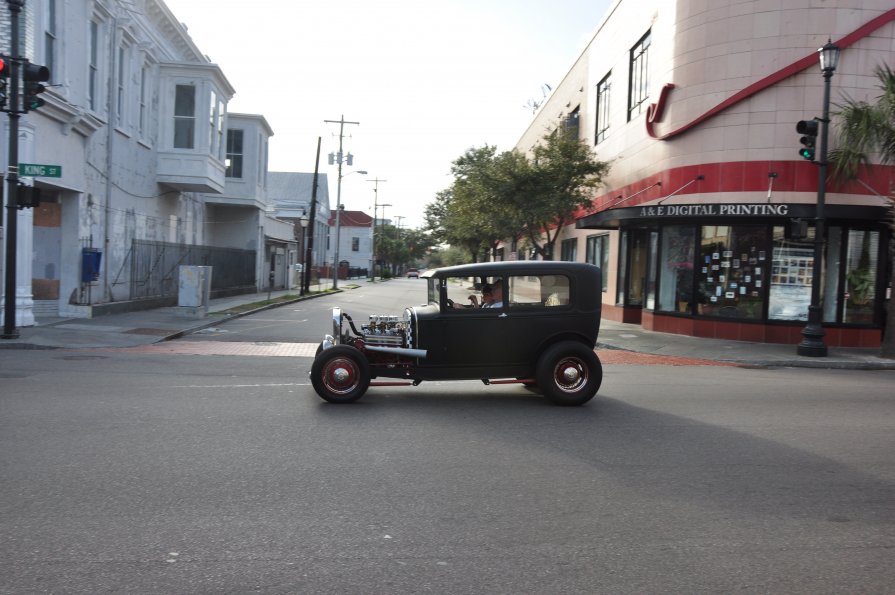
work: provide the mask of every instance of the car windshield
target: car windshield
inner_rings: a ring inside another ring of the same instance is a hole
[[[427,304],[437,306],[440,304],[439,291],[440,283],[438,278],[432,277],[427,279]]]

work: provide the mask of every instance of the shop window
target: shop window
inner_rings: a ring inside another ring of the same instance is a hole
[[[656,279],[657,261],[658,253],[657,249],[658,241],[658,232],[652,230],[649,235],[648,264],[645,279],[645,308],[651,310],[655,310],[656,296]]]
[[[648,270],[649,240],[649,232],[645,230],[622,230],[620,244],[618,291],[618,304],[626,306],[643,306],[645,295]]]
[[[597,266],[601,268],[602,285],[601,290],[605,293],[608,289],[608,276],[609,266],[608,262],[609,256],[609,234],[603,234],[586,237],[586,262]]]
[[[665,226],[662,231],[659,266],[659,289],[658,310],[668,312],[692,313],[694,260],[696,237],[696,228],[691,226]]]
[[[840,298],[839,283],[840,277],[844,229],[840,226],[827,227],[826,252],[824,257],[821,293],[821,304],[823,312],[823,322],[839,322]],[[809,232],[809,237],[813,237],[813,228]]]
[[[734,225],[730,226],[702,226],[701,231],[698,283],[698,313],[709,316],[757,320],[763,317],[765,286],[767,282],[768,258],[765,225]]]
[[[845,280],[843,300],[843,322],[853,324],[873,324],[876,293],[879,246],[879,231],[850,230],[848,233],[847,248],[845,263]]]
[[[807,237],[800,239],[786,239],[783,226],[773,227],[773,241],[771,267],[769,281],[768,318],[774,320],[807,320],[811,296],[814,259],[814,228],[809,228]]]
[[[616,303],[624,306],[625,302],[627,283],[627,261],[629,232],[626,230],[622,230],[620,236],[619,249],[617,294]]]

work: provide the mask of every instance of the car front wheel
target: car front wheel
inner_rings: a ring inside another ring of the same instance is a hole
[[[320,397],[329,402],[336,403],[347,403],[355,401],[363,396],[369,386],[371,377],[367,360],[361,352],[352,346],[344,345],[337,345],[320,352],[314,360],[311,369],[311,381],[314,388]]]
[[[602,366],[594,350],[578,342],[566,341],[555,345],[547,349],[538,361],[536,372],[537,384],[547,398],[555,404],[575,406],[584,404],[596,394],[602,382]]]

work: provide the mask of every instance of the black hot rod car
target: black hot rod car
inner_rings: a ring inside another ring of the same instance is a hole
[[[484,383],[521,383],[541,391],[548,400],[561,405],[581,405],[594,397],[602,381],[602,366],[594,350],[599,329],[601,306],[601,270],[591,264],[548,261],[516,261],[470,264],[430,270],[421,275],[427,280],[427,304],[406,308],[402,315],[372,315],[362,324],[337,307],[332,310],[333,329],[319,347],[310,372],[313,387],[324,400],[341,404],[359,399],[371,385],[417,384],[429,380],[481,379]]]

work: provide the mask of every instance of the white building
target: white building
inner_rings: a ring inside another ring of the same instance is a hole
[[[267,288],[272,265],[278,285],[282,285],[294,236],[290,225],[274,219],[265,195],[267,139],[273,132],[261,116],[239,115],[232,120],[243,131],[243,178],[227,176],[228,102],[235,92],[220,67],[209,62],[162,0],[31,0],[19,13],[20,57],[49,67],[51,75],[43,106],[19,118],[18,162],[61,165],[61,176],[22,180],[43,190],[40,208],[15,211],[17,219],[15,310],[16,326],[34,325],[35,309],[54,315],[93,316],[113,307],[134,308],[176,300],[179,263],[213,265],[212,290],[252,291]],[[11,54],[11,15],[4,4],[0,9],[0,53]],[[100,256],[98,274],[94,276],[83,266],[85,252]],[[1,138],[8,139],[9,118],[0,118]],[[8,163],[7,142],[1,142],[0,157]]]
[[[298,263],[310,266],[316,275],[326,266],[326,246],[328,230],[328,216],[330,211],[328,189],[328,179],[326,174],[318,174],[316,196],[313,191],[314,174],[295,172],[268,172],[268,193],[269,199],[275,210],[275,215],[278,219],[290,222],[294,225],[299,248]],[[307,252],[309,242],[311,249],[310,259]],[[312,210],[314,219],[313,226],[310,222]],[[308,223],[304,225],[303,219]]]
[[[342,210],[340,216],[339,225],[340,229],[338,257],[341,279],[350,276],[368,276],[372,270],[374,226],[372,217],[362,211]],[[327,240],[327,261],[332,267],[336,257],[335,249],[336,243],[336,210],[331,210],[329,220],[329,236]]]

